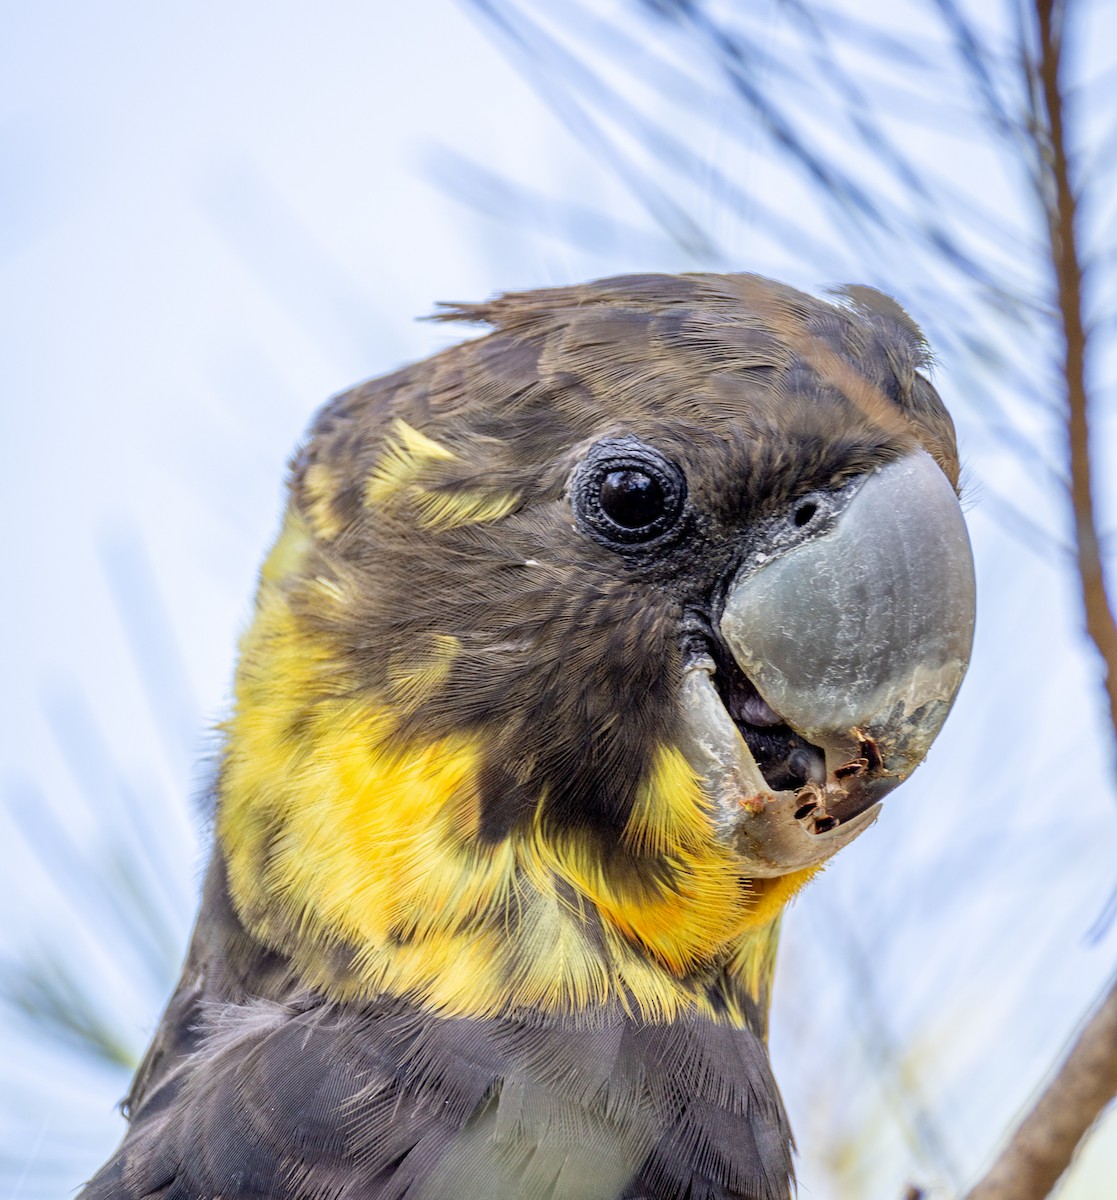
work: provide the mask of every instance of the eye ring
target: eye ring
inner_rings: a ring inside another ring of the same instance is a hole
[[[597,540],[613,548],[641,546],[657,541],[678,527],[687,496],[686,478],[680,467],[657,450],[636,437],[603,439],[592,446],[573,474],[570,499],[579,525]]]

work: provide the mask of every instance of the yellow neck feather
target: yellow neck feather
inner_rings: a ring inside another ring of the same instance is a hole
[[[395,672],[390,696],[363,695],[327,641],[301,626],[288,603],[286,583],[309,534],[297,519],[292,519],[264,567],[254,624],[245,636],[221,781],[218,835],[226,857],[233,901],[250,931],[289,956],[311,984],[346,996],[405,995],[447,1014],[488,1015],[521,1008],[573,1013],[614,1002],[655,1021],[710,1007],[707,982],[696,984],[697,970],[713,961],[757,999],[766,993],[780,911],[810,872],[771,881],[745,880],[730,852],[713,837],[699,783],[676,747],[660,746],[633,809],[623,848],[650,869],[613,878],[590,835],[545,833],[541,821],[493,845],[478,841],[480,743],[467,734],[425,742],[401,740],[395,713],[437,682],[456,652],[456,641],[444,636],[416,656],[414,669]],[[346,604],[340,584],[301,577],[322,607]]]

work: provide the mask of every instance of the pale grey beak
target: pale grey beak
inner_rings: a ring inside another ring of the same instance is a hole
[[[953,488],[933,459],[921,449],[869,475],[819,534],[751,556],[730,584],[720,619],[720,633],[737,665],[781,721],[816,748],[817,775],[796,791],[767,791],[737,727],[739,744],[730,748],[725,721],[719,721],[716,751],[708,736],[693,743],[700,749],[694,764],[712,785],[715,760],[722,765],[717,808],[743,856],[771,874],[823,860],[873,820],[872,807],[920,764],[949,712],[968,665],[974,625],[975,591],[972,557],[965,524]],[[725,794],[730,756],[740,777],[742,748],[753,767],[744,766],[744,791],[757,790],[729,821],[732,802]],[[708,665],[695,663],[698,673],[688,680],[694,716],[705,705],[704,723],[709,733]]]

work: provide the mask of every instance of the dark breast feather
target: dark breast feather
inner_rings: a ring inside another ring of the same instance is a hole
[[[663,1026],[641,1025],[619,1014],[586,1021],[437,1018],[399,1000],[356,1006],[305,998],[288,1002],[204,1003],[199,1048],[176,1063],[142,1099],[122,1147],[88,1187],[84,1200],[209,1200],[230,1197],[276,1200],[379,1200],[522,1197],[602,1197],[778,1200],[787,1196],[790,1171],[787,1127],[761,1044],[754,1034],[699,1018]],[[486,1154],[470,1153],[483,1139]]]

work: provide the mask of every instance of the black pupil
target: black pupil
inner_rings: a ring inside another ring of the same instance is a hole
[[[662,488],[658,481],[644,472],[633,469],[613,470],[602,479],[600,491],[600,503],[605,514],[618,525],[628,529],[640,529],[652,524],[661,516],[664,510],[664,497]]]

